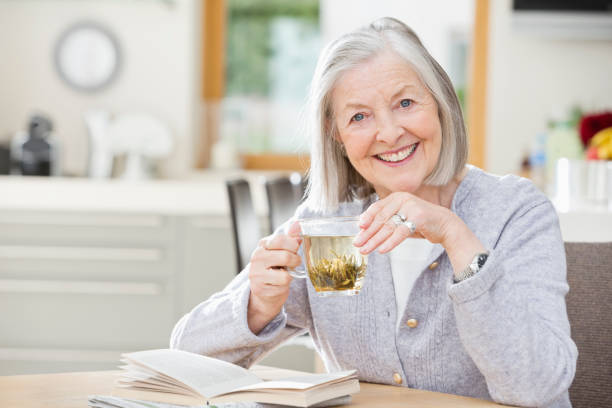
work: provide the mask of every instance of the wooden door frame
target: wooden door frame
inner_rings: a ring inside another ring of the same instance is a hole
[[[481,168],[486,169],[486,125],[487,79],[488,44],[489,30],[489,0],[475,0],[475,9],[472,44],[471,51],[469,89],[467,96],[467,126],[470,149],[469,160],[470,163]]]
[[[225,56],[227,9],[226,0],[203,0],[201,4],[201,72],[200,106],[199,113],[202,118],[202,126],[199,138],[193,145],[197,150],[195,160],[195,168],[204,168],[209,166],[212,148],[219,136],[220,117],[221,111],[221,102],[225,92]]]

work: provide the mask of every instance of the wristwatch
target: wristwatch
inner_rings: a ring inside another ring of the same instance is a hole
[[[489,252],[480,253],[476,254],[470,264],[462,271],[455,275],[453,280],[455,284],[456,283],[460,282],[472,276],[478,272],[484,265],[488,257]]]

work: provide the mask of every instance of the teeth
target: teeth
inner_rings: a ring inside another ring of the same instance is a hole
[[[381,154],[377,155],[378,158],[385,161],[390,162],[396,162],[400,161],[404,159],[413,153],[417,146],[417,143],[416,143],[412,145],[407,149],[401,151],[389,154]]]

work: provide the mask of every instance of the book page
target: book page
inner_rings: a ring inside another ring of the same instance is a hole
[[[207,399],[220,394],[226,393],[241,387],[258,383],[262,381],[255,375],[242,367],[220,360],[196,354],[178,350],[160,349],[129,353],[121,355],[127,360],[142,365],[180,381]]]
[[[355,369],[349,371],[345,371],[333,373],[315,374],[310,374],[290,377],[279,380],[267,381],[244,386],[234,391],[276,389],[305,390],[321,385],[328,385],[354,378]]]
[[[152,370],[145,367],[132,364],[120,366],[123,371],[119,380],[118,379],[119,384],[123,384],[128,385],[133,382],[149,383],[155,386],[156,384],[168,385],[174,387],[178,387],[189,392],[194,393],[192,389],[181,382],[161,373]]]
[[[166,392],[176,394],[187,395],[202,398],[199,394],[189,388],[185,387],[180,387],[173,384],[171,385],[162,382],[156,381],[128,381],[120,380],[115,383],[116,387],[120,387],[134,389],[145,390],[149,390],[157,392]]]
[[[211,400],[211,404],[246,401],[255,401],[261,403],[278,404],[305,407],[311,406],[325,401],[335,399],[359,392],[360,388],[359,382],[355,377],[338,383],[324,384],[305,390],[291,390],[287,389],[275,390],[266,389],[252,390],[248,390],[222,395]]]

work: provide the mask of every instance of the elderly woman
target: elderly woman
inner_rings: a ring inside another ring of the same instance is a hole
[[[249,366],[290,337],[309,332],[328,370],[357,369],[360,380],[476,397],[519,406],[569,407],[568,389],[574,376],[577,351],[571,339],[564,298],[568,290],[564,249],[556,214],[550,201],[527,180],[513,176],[495,177],[467,164],[467,139],[460,107],[448,76],[425,49],[413,31],[396,19],[382,18],[329,44],[320,57],[311,86],[309,123],[312,142],[309,196],[295,217],[360,215],[360,232],[353,244],[369,256],[366,282],[359,296],[317,297],[309,280],[293,279],[286,270],[302,264],[298,223],[288,221],[276,234],[261,241],[248,266],[224,290],[196,307],[179,321],[172,334],[171,346]]]

